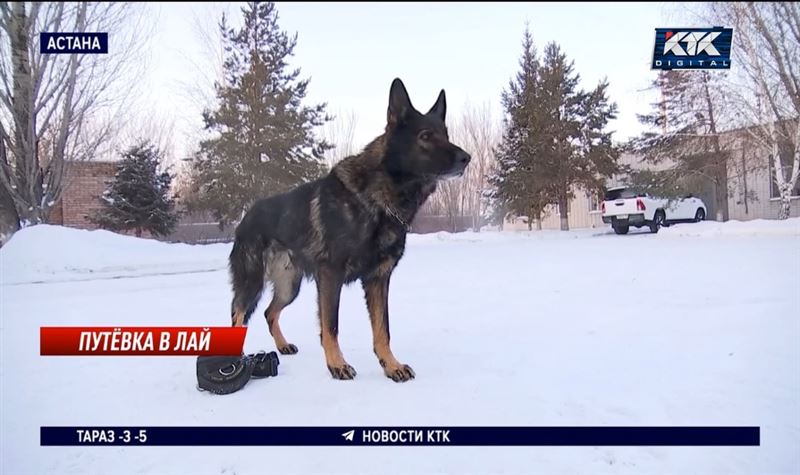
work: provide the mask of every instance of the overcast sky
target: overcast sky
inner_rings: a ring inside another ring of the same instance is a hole
[[[459,114],[465,102],[490,105],[499,121],[501,92],[518,69],[522,35],[528,20],[537,48],[541,53],[546,43],[556,40],[574,64],[585,88],[594,87],[601,78],[608,77],[610,98],[619,105],[619,117],[611,125],[617,140],[624,140],[641,130],[635,115],[647,111],[653,94],[642,92],[656,75],[650,68],[655,27],[681,26],[669,23],[675,4],[653,3],[584,4],[568,3],[277,3],[280,25],[285,31],[298,33],[298,44],[290,65],[301,68],[302,76],[311,78],[307,100],[311,102],[327,101],[331,113],[354,111],[357,117],[356,146],[360,148],[383,130],[389,85],[394,77],[402,78],[417,109],[426,110],[433,104],[440,89],[446,89],[449,116]],[[146,5],[152,35],[149,42],[150,58],[143,84],[147,86],[138,106],[142,114],[154,120],[174,123],[174,144],[177,155],[190,153],[202,122],[200,114],[204,100],[214,97],[210,81],[214,76],[214,60],[199,32],[210,29],[213,35],[222,11],[230,13],[232,25],[240,25],[239,5],[230,4],[163,3]],[[196,88],[187,92],[187,84]]]

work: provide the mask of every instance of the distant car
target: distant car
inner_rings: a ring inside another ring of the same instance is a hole
[[[611,224],[616,234],[627,234],[631,225],[638,228],[648,226],[653,233],[657,233],[660,227],[682,222],[697,222],[702,221],[706,218],[707,208],[701,199],[689,195],[683,198],[671,200],[653,197],[646,194],[638,194],[626,187],[617,187],[608,189],[601,205],[602,219],[604,223]]]

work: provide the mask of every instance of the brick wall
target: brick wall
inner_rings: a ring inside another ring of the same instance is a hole
[[[98,229],[98,226],[90,222],[88,217],[101,208],[100,197],[114,179],[117,169],[117,162],[87,161],[70,163],[66,169],[64,187],[61,198],[51,210],[48,223],[57,224],[80,229]],[[133,230],[124,232],[116,231],[120,234],[135,235]],[[144,231],[141,237],[151,237],[150,232]]]
[[[60,202],[55,205],[48,220],[49,223],[84,229],[96,229],[97,227],[86,218],[101,207],[99,198],[107,188],[109,183],[114,177],[116,173],[116,162],[102,162],[90,161],[88,162],[76,162],[68,164],[65,175],[65,183]]]

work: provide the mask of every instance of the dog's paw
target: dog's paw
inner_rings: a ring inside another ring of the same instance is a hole
[[[298,349],[296,345],[292,344],[286,344],[285,346],[278,348],[279,352],[284,355],[292,355],[298,353]]]
[[[415,373],[411,367],[403,364],[399,364],[393,367],[384,367],[384,371],[385,375],[391,379],[396,382],[405,382],[415,378]]]
[[[347,364],[342,365],[344,366],[336,367],[328,366],[329,371],[334,379],[345,380],[352,380],[357,374],[355,369],[351,366]]]

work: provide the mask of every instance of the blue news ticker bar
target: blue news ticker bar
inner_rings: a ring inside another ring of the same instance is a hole
[[[40,427],[40,446],[114,445],[137,446],[323,446],[404,445],[420,446],[433,445],[464,446],[760,446],[760,427],[495,427],[247,427],[77,427]]]

